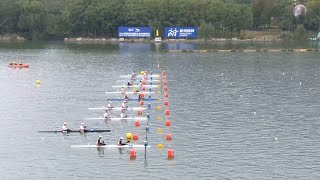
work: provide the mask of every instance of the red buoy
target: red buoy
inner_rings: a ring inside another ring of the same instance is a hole
[[[166,91],[168,91],[168,87],[166,86],[164,86],[163,90]]]
[[[164,87],[166,84],[167,86],[167,81],[165,79],[163,82]]]
[[[132,160],[136,158],[136,150],[134,149],[130,149],[130,159]],[[169,158],[169,153],[168,156]]]
[[[140,121],[138,120],[135,121],[135,126],[138,127],[140,126]]]
[[[164,101],[164,105],[167,106],[169,105],[169,102],[168,101]]]
[[[138,134],[134,134],[133,136],[133,140],[138,140]]]
[[[172,140],[172,134],[166,134],[166,140]]]
[[[146,81],[142,81],[142,85],[146,85]]]
[[[174,150],[172,149],[168,149],[168,159],[173,159],[174,157]]]
[[[144,105],[144,101],[140,101],[140,105],[143,106]]]
[[[138,111],[138,115],[141,116],[142,114],[142,110],[139,109]]]
[[[170,110],[168,109],[165,110],[165,115],[170,115]]]
[[[165,123],[166,126],[171,126],[171,124],[170,120],[166,120]]]
[[[140,89],[143,91],[145,91],[146,88],[144,86]]]
[[[140,94],[143,99],[145,97],[144,93],[142,93]]]
[[[164,93],[164,97],[168,97],[168,93]]]

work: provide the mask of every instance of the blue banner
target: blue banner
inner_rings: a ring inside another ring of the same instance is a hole
[[[165,27],[165,38],[172,39],[189,38],[197,38],[198,36],[198,27]]]
[[[118,34],[119,38],[126,38],[124,37],[133,38],[150,38],[151,36],[151,28],[147,27],[118,27]]]

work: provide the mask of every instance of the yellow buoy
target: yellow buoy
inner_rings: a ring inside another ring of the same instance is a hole
[[[161,98],[158,98],[159,103],[161,100]]]
[[[157,106],[157,110],[160,111],[161,111],[161,106]]]
[[[162,144],[158,144],[158,148],[160,149],[164,146]]]
[[[143,71],[142,70],[140,74],[143,75],[144,75],[145,72]]]
[[[161,88],[161,85],[158,85],[158,88]]]
[[[126,137],[128,141],[132,139],[132,135],[129,131],[127,134],[126,132]]]
[[[158,115],[157,120],[161,120],[161,117],[159,116]]]
[[[161,91],[158,91],[157,94],[160,95],[161,95]]]
[[[40,84],[40,80],[36,80],[36,84]]]
[[[158,128],[157,132],[160,133],[162,132],[162,129],[160,128]]]
[[[160,83],[162,81],[158,80],[157,82]]]

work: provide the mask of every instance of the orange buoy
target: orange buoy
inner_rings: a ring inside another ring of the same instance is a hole
[[[165,125],[167,126],[171,126],[171,124],[170,120],[166,120]]]
[[[138,120],[135,121],[135,126],[138,127],[140,126],[140,121]]]
[[[166,91],[168,91],[168,87],[166,86],[164,86],[163,90]]]
[[[170,110],[168,109],[165,110],[165,115],[170,115]]]
[[[169,105],[169,102],[168,101],[164,101],[164,105],[167,106]]]
[[[165,79],[163,82],[164,87],[166,84],[167,86],[167,81]]]
[[[172,149],[168,149],[168,159],[173,159],[174,157],[174,150]]]
[[[130,159],[132,160],[136,158],[136,150],[134,149],[130,149]],[[168,152],[168,156],[169,158],[169,154]]]
[[[142,110],[140,108],[138,111],[138,115],[141,116],[142,114]]]
[[[133,136],[133,140],[138,140],[138,134],[134,134]]]
[[[168,93],[164,93],[164,97],[168,97]]]
[[[144,101],[140,101],[140,105],[143,106],[144,105]]]
[[[140,94],[143,99],[145,97],[144,93],[142,93]]]
[[[166,134],[166,140],[172,140],[172,134]]]

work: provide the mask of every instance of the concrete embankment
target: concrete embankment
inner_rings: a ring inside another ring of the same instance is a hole
[[[206,53],[211,52],[319,52],[319,49],[213,49],[209,50],[165,50],[162,52],[172,52],[174,53],[187,52]]]

